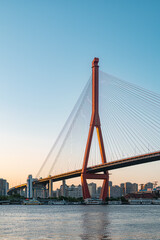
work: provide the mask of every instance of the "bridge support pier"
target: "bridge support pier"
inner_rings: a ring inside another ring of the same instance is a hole
[[[25,187],[24,194],[25,198],[27,198],[27,187]]]
[[[24,196],[24,189],[22,188],[20,188],[20,196]]]
[[[62,180],[62,196],[65,197],[66,197],[66,180],[64,180],[66,179]]]
[[[104,179],[100,197],[104,202],[106,198],[108,191],[108,186],[109,176],[108,171],[104,171],[104,174],[95,174],[87,173],[87,167],[89,156],[91,145],[93,135],[94,127],[96,128],[100,151],[102,162],[102,163],[106,163],[106,158],[103,140],[101,128],[99,113],[99,67],[98,65],[99,59],[95,57],[92,63],[92,112],[88,137],[87,143],[86,146],[84,158],[82,170],[81,179],[82,186],[83,196],[84,199],[91,198],[86,179]]]
[[[50,179],[48,185],[49,197],[53,197],[53,181],[54,180]]]
[[[43,187],[43,198],[47,198],[48,196],[48,192],[47,185],[46,183]]]

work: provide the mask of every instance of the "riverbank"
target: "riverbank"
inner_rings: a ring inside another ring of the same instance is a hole
[[[160,205],[160,199],[129,199],[128,202],[124,202],[120,200],[114,200],[110,201],[102,202],[97,199],[90,199],[90,200],[85,202],[83,201],[75,202],[64,200],[44,199],[38,199],[40,200],[32,199],[12,199],[10,200],[0,200],[0,205]]]

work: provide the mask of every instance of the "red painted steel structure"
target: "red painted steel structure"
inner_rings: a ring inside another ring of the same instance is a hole
[[[85,152],[83,164],[81,176],[82,187],[83,193],[83,197],[84,199],[91,198],[86,180],[89,179],[104,179],[100,196],[100,198],[104,201],[107,196],[108,190],[108,186],[109,176],[108,171],[104,171],[104,174],[101,174],[87,173],[87,167],[89,156],[91,145],[93,135],[94,127],[96,128],[99,145],[102,162],[102,164],[106,163],[106,158],[103,140],[101,128],[99,113],[99,67],[98,65],[99,59],[95,57],[92,63],[92,112],[88,137]]]

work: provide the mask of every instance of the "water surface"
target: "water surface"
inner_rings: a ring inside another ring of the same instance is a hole
[[[117,205],[119,206],[84,206],[64,205],[55,206],[51,205],[33,206],[16,205],[12,206],[8,205],[9,206],[0,205],[0,240],[31,240],[35,239],[42,240],[54,239],[59,240],[65,239],[70,240],[111,240],[138,240],[136,239],[145,240],[160,240],[160,206],[155,206],[151,205],[145,206]]]

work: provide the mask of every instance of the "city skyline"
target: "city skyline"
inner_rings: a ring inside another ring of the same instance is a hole
[[[41,198],[57,198],[62,197],[81,198],[83,197],[82,190],[82,185],[80,184],[76,185],[72,183],[71,185],[66,184],[66,180],[62,181],[62,183],[59,187],[55,188],[55,187],[52,183],[52,191],[49,190],[49,186],[50,185],[46,186],[42,184],[31,184],[37,179],[33,179],[31,174],[29,175],[27,179],[27,183],[26,187],[23,188],[16,191],[15,194],[20,194],[20,195],[29,199],[34,198],[34,199]],[[110,181],[108,183],[108,197],[111,198],[119,198],[131,193],[142,193],[146,194],[151,193],[156,191],[160,191],[160,186],[159,186],[157,181],[151,182],[147,182],[143,184],[139,184],[135,182],[127,182],[119,183],[118,185],[113,183],[114,182]],[[92,199],[97,198],[97,200],[100,196],[100,194],[102,187],[96,184],[96,182],[91,181],[88,185],[89,190]],[[4,179],[0,179],[0,196],[5,196],[10,195],[14,194],[10,192],[6,193],[9,187],[8,181]]]
[[[59,133],[87,81],[91,74],[91,62],[94,57],[100,57],[100,69],[118,77],[156,92],[160,94],[160,83],[159,79],[160,73],[159,65],[160,59],[160,46],[159,17],[160,3],[153,4],[149,1],[142,2],[136,1],[129,4],[126,0],[121,3],[117,1],[102,1],[100,5],[93,1],[74,3],[70,4],[64,1],[61,3],[48,1],[48,5],[37,1],[33,2],[29,1],[27,5],[23,2],[16,3],[10,2],[0,2],[0,25],[1,31],[0,64],[1,94],[0,111],[1,116],[0,123],[1,136],[0,141],[1,145],[0,158],[1,162],[0,177],[8,180],[11,186],[17,185],[26,181],[28,174],[35,176]],[[159,171],[160,165],[159,161],[138,166],[112,171],[110,177],[115,183],[129,181],[143,183],[148,179],[152,182],[156,180],[160,183]]]

